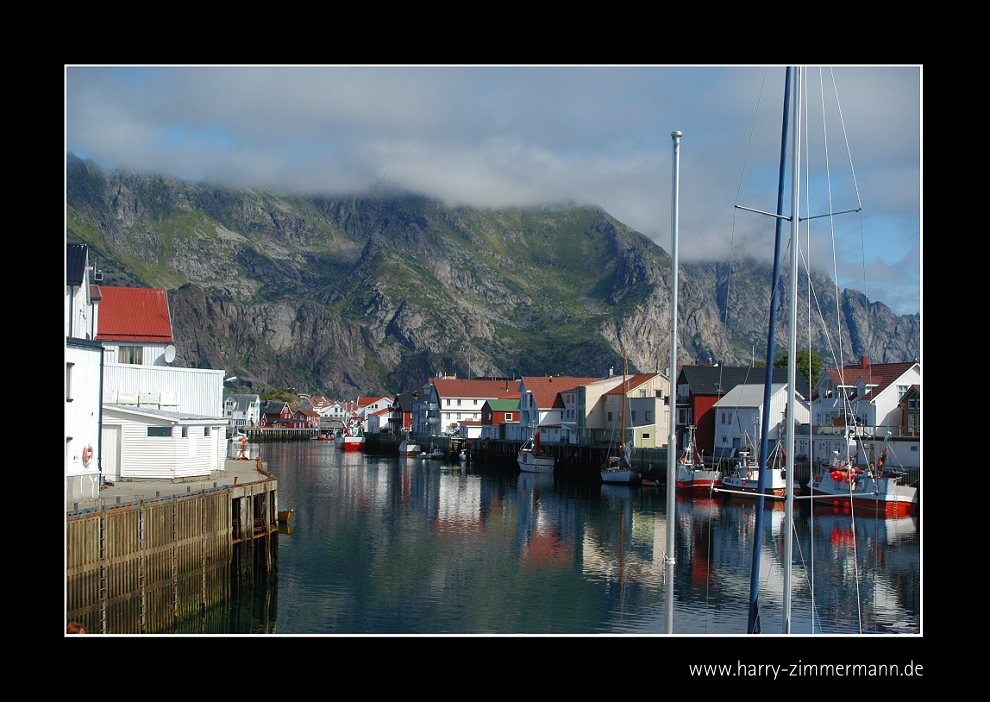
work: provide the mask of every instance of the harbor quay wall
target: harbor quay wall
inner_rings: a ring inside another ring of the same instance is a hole
[[[277,570],[277,479],[254,462],[244,467],[243,462],[209,487],[193,490],[191,485],[131,482],[112,485],[115,495],[103,496],[94,504],[66,506],[66,618],[84,625],[88,633],[173,633],[182,621],[204,615],[261,577],[269,577]],[[166,494],[181,487],[186,489],[178,494]]]
[[[517,454],[523,442],[503,439],[467,439],[459,437],[422,435],[412,437],[424,450],[440,449],[448,460],[456,460],[461,449],[466,449],[473,463],[491,468],[518,469]],[[605,445],[587,445],[544,442],[540,447],[543,452],[556,458],[555,472],[579,479],[600,480],[600,471],[607,458],[609,447]],[[667,448],[632,449],[632,463],[648,478],[658,479],[666,470]],[[387,434],[367,434],[365,448],[366,452],[382,455],[397,455],[400,440]]]

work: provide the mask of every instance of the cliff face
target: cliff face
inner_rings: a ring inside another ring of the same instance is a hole
[[[416,389],[436,371],[456,372],[459,377],[556,374],[594,376],[621,366],[623,352],[635,370],[666,370],[669,356],[671,259],[659,246],[595,207],[561,206],[497,211],[447,207],[427,199],[394,193],[362,198],[302,198],[269,192],[221,188],[158,177],[105,170],[69,155],[67,166],[67,220],[69,240],[86,242],[106,284],[168,288],[179,366],[223,368],[257,390],[282,386],[339,397]],[[765,355],[770,267],[737,262],[681,265],[678,358],[682,362],[748,363]],[[902,316],[852,290],[839,293],[824,275],[811,280],[817,297],[839,301],[840,320],[812,323],[812,347],[831,363],[840,338],[845,361],[867,354],[876,361],[914,360],[920,351],[920,315]],[[798,337],[808,338],[806,319]],[[801,296],[805,299],[808,281],[801,281]]]

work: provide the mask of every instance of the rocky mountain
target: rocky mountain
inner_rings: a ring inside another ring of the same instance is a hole
[[[669,354],[671,259],[662,248],[597,207],[568,205],[497,210],[450,207],[423,197],[391,192],[359,197],[302,197],[267,191],[229,188],[104,168],[67,156],[67,239],[87,243],[106,284],[168,288],[179,366],[223,368],[255,391],[283,387],[341,397],[413,390],[440,370],[467,377],[555,374],[593,376],[621,367],[623,353],[638,371],[666,370]],[[769,266],[746,261],[682,265],[680,274],[679,361],[742,364],[764,355],[769,304]],[[826,276],[811,276],[817,298],[840,301],[841,318],[827,334],[821,321],[812,325],[812,346],[830,364],[841,347],[846,363],[866,353],[877,362],[913,360],[920,352],[920,315],[900,316],[853,290],[838,291]],[[807,338],[807,320],[798,338]],[[799,284],[806,298],[807,279]]]

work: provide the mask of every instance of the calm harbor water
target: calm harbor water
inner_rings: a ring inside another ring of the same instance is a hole
[[[279,507],[297,510],[280,538],[277,585],[257,595],[271,606],[266,630],[284,634],[663,634],[665,622],[663,564],[668,525],[665,491],[656,488],[571,484],[556,476],[482,471],[413,458],[341,453],[330,441],[260,444],[261,456],[279,480]],[[792,633],[921,633],[921,554],[919,518],[893,519],[801,511],[796,519],[792,606]],[[675,634],[746,634],[755,509],[751,503],[690,498],[676,503]],[[765,511],[762,565],[761,617],[763,633],[781,632],[783,510]]]

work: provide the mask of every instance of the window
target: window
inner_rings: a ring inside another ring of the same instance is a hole
[[[613,414],[612,412],[608,412],[607,415],[607,420],[610,422],[614,421],[613,420]]]
[[[648,440],[651,438],[649,433],[643,433],[642,435],[642,439],[644,440]]]
[[[645,411],[645,420],[646,422],[650,422],[652,418],[651,417],[651,412],[649,411]]]
[[[636,411],[632,411],[631,414],[631,418],[634,423],[636,420]]]
[[[139,365],[143,363],[143,347],[137,346],[120,346],[118,349],[118,362],[122,364],[134,364]]]
[[[646,398],[646,390],[644,389],[639,391],[639,397],[642,398]]]
[[[149,426],[147,429],[147,437],[172,437],[172,427],[167,427]]]
[[[66,390],[66,402],[73,402],[72,394],[71,373],[74,363],[72,362],[66,362],[65,388]]]
[[[505,419],[507,422],[513,420],[513,414],[510,412],[506,412],[505,415]]]

